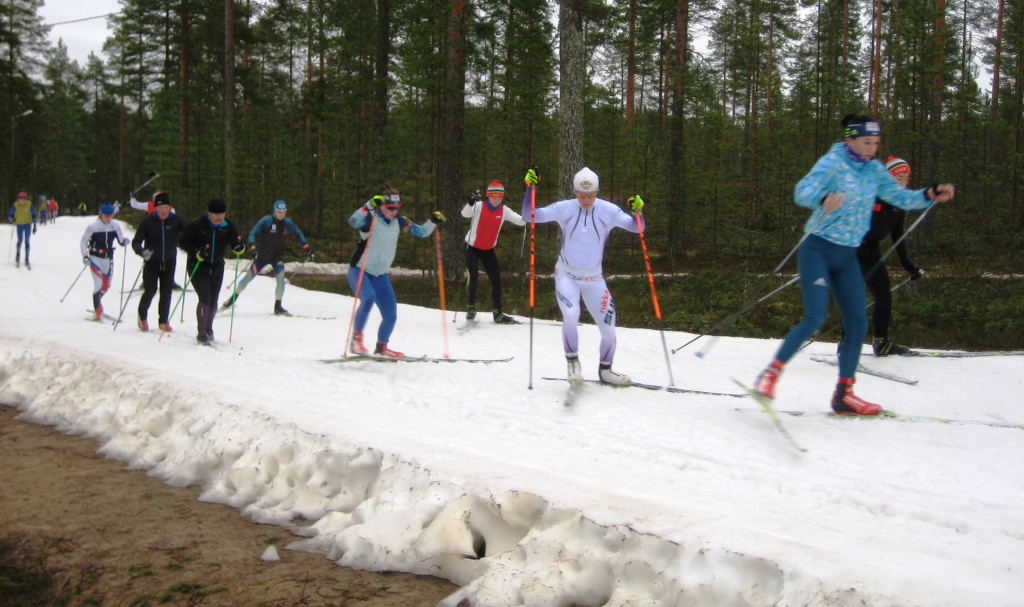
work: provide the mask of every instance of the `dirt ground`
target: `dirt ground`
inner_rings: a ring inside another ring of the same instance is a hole
[[[0,544],[4,544],[0,574],[16,571],[12,564],[43,569],[49,581],[44,602],[13,598],[11,590],[0,583],[0,604],[148,606],[153,605],[270,606],[432,606],[456,590],[454,585],[441,579],[394,573],[380,574],[341,568],[321,555],[282,549],[297,538],[284,528],[252,523],[228,506],[198,502],[199,488],[172,488],[140,471],[127,471],[124,464],[97,454],[95,440],[63,435],[50,428],[14,420],[16,409],[0,405]],[[266,547],[275,545],[282,560],[268,563],[259,559]]]

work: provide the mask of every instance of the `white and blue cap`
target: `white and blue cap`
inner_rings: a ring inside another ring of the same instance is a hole
[[[581,193],[595,193],[599,191],[599,179],[597,174],[587,167],[584,167],[575,174],[573,184],[575,191]]]
[[[287,206],[285,200],[277,200],[273,205],[273,209],[276,213],[276,211],[287,211]]]

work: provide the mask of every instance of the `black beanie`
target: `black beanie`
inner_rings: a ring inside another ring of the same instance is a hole
[[[170,205],[170,200],[168,194],[164,192],[160,192],[155,195],[154,200],[154,206],[164,205]]]
[[[216,197],[211,199],[208,205],[208,211],[211,213],[225,213],[227,209],[225,201],[222,198]]]

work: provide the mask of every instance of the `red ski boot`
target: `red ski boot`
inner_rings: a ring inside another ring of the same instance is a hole
[[[360,356],[366,356],[370,354],[369,350],[363,345],[363,331],[355,330],[350,342],[350,352],[355,355]]]
[[[760,394],[770,399],[774,399],[775,395],[774,393],[775,385],[782,372],[785,363],[777,359],[775,359],[758,375],[754,383],[753,389]]]
[[[868,402],[856,396],[853,391],[853,385],[856,379],[852,378],[840,378],[832,398],[832,408],[835,413],[839,414],[862,415],[878,415],[882,409],[880,405]]]
[[[377,342],[374,353],[375,355],[390,358],[405,358],[404,354],[387,348],[387,342]]]

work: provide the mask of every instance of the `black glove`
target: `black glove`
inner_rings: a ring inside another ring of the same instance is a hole
[[[255,244],[250,244],[249,247],[249,251],[250,255],[254,257],[257,255],[258,251],[258,246]]]
[[[471,206],[475,205],[478,202],[482,201],[483,199],[479,190],[476,190],[470,197],[468,204]]]
[[[302,248],[303,250],[307,255],[309,259],[312,259],[314,256],[312,249],[309,243],[308,242],[304,244],[303,244]]]
[[[434,223],[438,225],[442,224],[447,220],[444,216],[441,211],[435,211],[431,213],[431,218]]]
[[[196,257],[199,262],[205,262],[210,258],[211,254],[211,248],[209,244],[208,244],[201,248],[202,249],[197,250]]]
[[[236,241],[235,245],[232,248],[236,255],[236,256],[240,257],[244,253],[246,249],[245,245],[242,240],[241,236],[239,236]]]
[[[384,204],[385,200],[382,195],[375,195],[365,205],[367,209],[371,211],[383,204]]]
[[[907,272],[909,272],[911,281],[914,281],[919,279],[925,275],[925,271],[919,267],[915,266]]]

